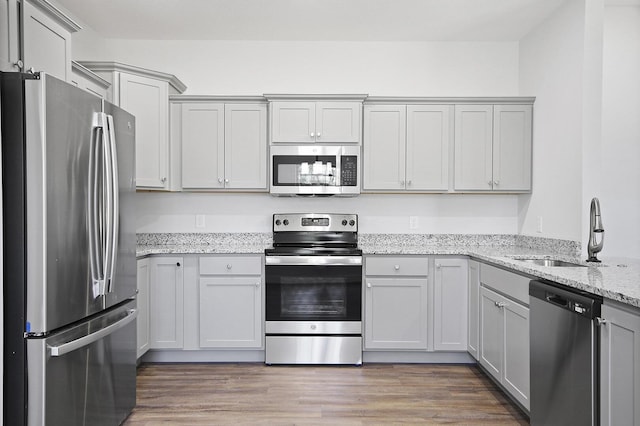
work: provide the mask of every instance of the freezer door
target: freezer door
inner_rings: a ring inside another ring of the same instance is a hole
[[[119,218],[116,205],[115,213],[109,185],[113,185],[112,153],[108,142],[107,117],[102,112],[102,100],[65,82],[43,74],[40,80],[25,81],[26,168],[26,260],[27,304],[26,331],[34,333],[49,332],[99,312],[135,294],[135,266],[127,266],[125,273],[127,285],[117,285],[115,276],[105,275],[110,264],[114,271],[118,269],[117,252],[110,243],[117,243],[108,226]],[[129,255],[136,248],[130,236],[119,240],[128,245]],[[110,288],[123,289],[112,296],[105,295]]]
[[[56,425],[76,426],[83,425],[99,426],[104,425],[120,425],[135,406],[136,390],[136,301],[132,301],[89,321],[44,339],[33,338],[27,339],[28,385],[28,403],[27,424],[31,426]]]

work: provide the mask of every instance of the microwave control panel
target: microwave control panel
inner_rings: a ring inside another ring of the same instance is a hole
[[[341,174],[340,178],[341,186],[357,186],[357,177],[358,173],[357,166],[357,156],[347,155],[343,155],[341,158]]]

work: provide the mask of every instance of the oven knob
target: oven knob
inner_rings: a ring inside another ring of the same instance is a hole
[[[289,220],[288,219],[284,219],[283,223],[286,227],[289,223]]]
[[[346,219],[343,219],[341,223],[342,223],[343,226],[346,226],[348,222],[347,221]]]
[[[280,226],[282,222],[280,221],[282,220],[278,219],[275,221],[276,226]]]
[[[349,225],[352,226],[356,225],[355,224],[355,219],[354,221],[353,219],[349,221]]]

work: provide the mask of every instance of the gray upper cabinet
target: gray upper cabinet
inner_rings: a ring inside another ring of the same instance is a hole
[[[364,167],[363,190],[372,192],[409,191],[434,192],[447,192],[449,185],[449,166],[451,139],[453,134],[453,117],[451,105],[410,105],[392,104],[386,105],[367,104],[364,108],[364,140],[363,145]]]
[[[19,31],[20,25],[20,14],[19,10],[21,3],[17,0],[0,0],[0,71],[20,71],[22,60],[20,52],[20,35]]]
[[[265,100],[258,98],[239,98],[187,97],[176,96],[171,98],[171,134],[172,154],[174,158],[180,158],[180,168],[174,170],[173,174],[180,177],[179,185],[174,189],[186,191],[191,190],[267,191],[267,109]]]
[[[602,426],[627,425],[640,425],[640,310],[605,300],[602,309],[601,316],[604,320],[601,329],[601,375],[600,379],[601,399],[601,422]]]
[[[532,104],[501,104],[455,105],[455,160],[454,191],[462,191],[527,192],[531,190],[532,132]]]
[[[186,87],[176,76],[121,63],[113,62],[87,62],[83,61],[79,63],[112,85],[107,93],[107,99],[131,113],[136,117],[136,184],[139,189],[152,190],[170,190],[172,185],[171,164],[173,160],[170,156],[169,133],[169,95],[185,92]]]
[[[337,143],[348,144],[361,142],[362,102],[367,95],[264,95],[269,102],[270,120],[270,143]]]
[[[70,82],[78,87],[91,93],[103,99],[107,99],[109,89],[111,85],[110,83],[80,64],[72,60],[72,76]]]
[[[43,71],[60,79],[67,81],[72,81],[71,34],[81,29],[80,26],[46,0],[24,0],[22,4],[22,24],[23,38],[22,43],[24,70]]]

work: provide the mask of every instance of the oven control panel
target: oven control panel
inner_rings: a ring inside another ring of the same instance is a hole
[[[317,231],[349,232],[357,232],[357,226],[358,222],[356,214],[324,214],[311,213],[307,214],[273,214],[273,228],[274,232]]]

